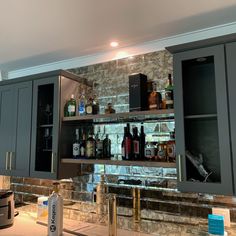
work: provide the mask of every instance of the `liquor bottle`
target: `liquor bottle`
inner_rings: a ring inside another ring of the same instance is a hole
[[[94,134],[90,133],[88,138],[86,142],[86,157],[89,158],[95,158],[96,154],[96,142],[94,138],[93,139],[93,135]]]
[[[152,84],[153,90],[149,95],[148,100],[148,106],[150,110],[159,109],[161,109],[161,104],[162,100],[161,95],[160,93],[156,91],[156,83],[154,83]]]
[[[82,91],[82,93],[79,100],[78,111],[80,116],[87,114],[86,113],[85,108],[86,100],[85,95],[85,91]]]
[[[98,130],[95,138],[96,142],[96,157],[98,158],[102,158],[103,156],[103,140],[101,140],[99,136],[100,136],[100,127],[98,127]]]
[[[103,141],[103,157],[107,159],[110,159],[111,157],[111,141],[108,136],[108,134],[106,134],[106,137]]]
[[[66,102],[64,106],[64,117],[68,117],[69,116],[68,111],[68,100],[66,100]]]
[[[123,144],[124,146],[124,155],[123,160],[132,160],[132,136],[130,132],[130,125],[128,122],[127,125],[126,129],[124,129],[125,133],[124,134],[124,140],[123,138],[124,142]]]
[[[141,159],[145,159],[145,142],[146,144],[145,138],[144,127],[145,126],[141,125],[140,138],[140,155]]]
[[[133,137],[132,141],[133,145],[133,159],[136,160],[140,160],[140,137],[138,135],[138,129],[139,128],[135,127],[133,129]]]
[[[167,153],[167,161],[170,162],[176,162],[176,154],[175,139],[175,132],[171,132],[170,135],[170,139],[171,140],[167,141],[166,145]]]
[[[48,201],[48,236],[60,236],[62,235],[63,227],[63,199],[61,195],[59,193],[59,183],[54,183],[53,186],[53,193],[49,196]]]
[[[74,142],[73,145],[73,156],[74,158],[78,158],[80,155],[80,150],[79,135],[79,129],[74,130],[76,131],[75,133],[76,137]]]
[[[168,74],[168,83],[165,89],[165,95],[166,109],[173,109],[174,105],[173,96],[173,87],[171,75],[172,74]]]
[[[85,106],[85,110],[87,115],[89,115],[93,114],[93,99],[90,97],[87,102]]]
[[[74,97],[74,94],[72,94],[70,99],[67,104],[68,104],[67,106],[68,112],[68,116],[75,116],[76,114],[76,101]]]
[[[86,157],[86,138],[85,133],[82,132],[82,139],[80,143],[80,149],[79,154],[80,152],[80,157],[82,158]]]
[[[99,102],[96,95],[95,94],[92,102],[92,114],[98,114],[99,112]]]

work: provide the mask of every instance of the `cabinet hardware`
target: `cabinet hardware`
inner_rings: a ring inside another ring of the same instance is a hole
[[[54,153],[52,151],[51,158],[51,173],[54,173]]]
[[[13,152],[9,152],[9,158],[10,162],[9,160],[10,166],[9,170],[12,170],[12,160]]]
[[[179,154],[178,157],[178,179],[180,183],[182,180],[182,174],[181,163],[181,159],[182,155]]]
[[[8,170],[8,162],[9,152],[6,152],[5,158],[5,162],[6,164],[5,169]]]

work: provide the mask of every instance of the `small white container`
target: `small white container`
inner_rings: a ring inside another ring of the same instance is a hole
[[[38,197],[37,206],[38,206],[37,217],[37,221],[43,222],[47,222],[48,220],[48,197],[44,196],[40,197]]]

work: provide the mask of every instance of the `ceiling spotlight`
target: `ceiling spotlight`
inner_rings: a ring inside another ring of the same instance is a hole
[[[110,43],[110,46],[112,47],[116,47],[120,44],[118,42],[114,41]]]

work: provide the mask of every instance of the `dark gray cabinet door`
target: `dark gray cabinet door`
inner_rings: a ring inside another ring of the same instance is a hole
[[[177,164],[178,180],[178,190],[186,192],[197,192],[233,195],[232,174],[229,129],[225,64],[224,45],[210,47],[199,49],[174,54],[174,82],[175,88],[174,92],[175,100],[176,141]]]
[[[59,122],[59,105],[60,101],[59,92],[59,77],[52,77],[50,78],[41,79],[33,81],[33,98],[32,121],[32,131],[31,154],[31,158],[30,175],[31,177],[53,179],[57,179],[58,159],[58,144]]]
[[[31,123],[31,116],[32,82],[25,82],[17,84],[9,85],[0,87],[0,170],[1,174],[5,175],[18,176],[29,176],[30,143]]]
[[[229,105],[230,125],[230,129],[232,152],[232,167],[234,171],[234,194],[236,194],[236,42],[232,43],[226,44],[226,55],[227,65],[228,85],[228,89]]]

